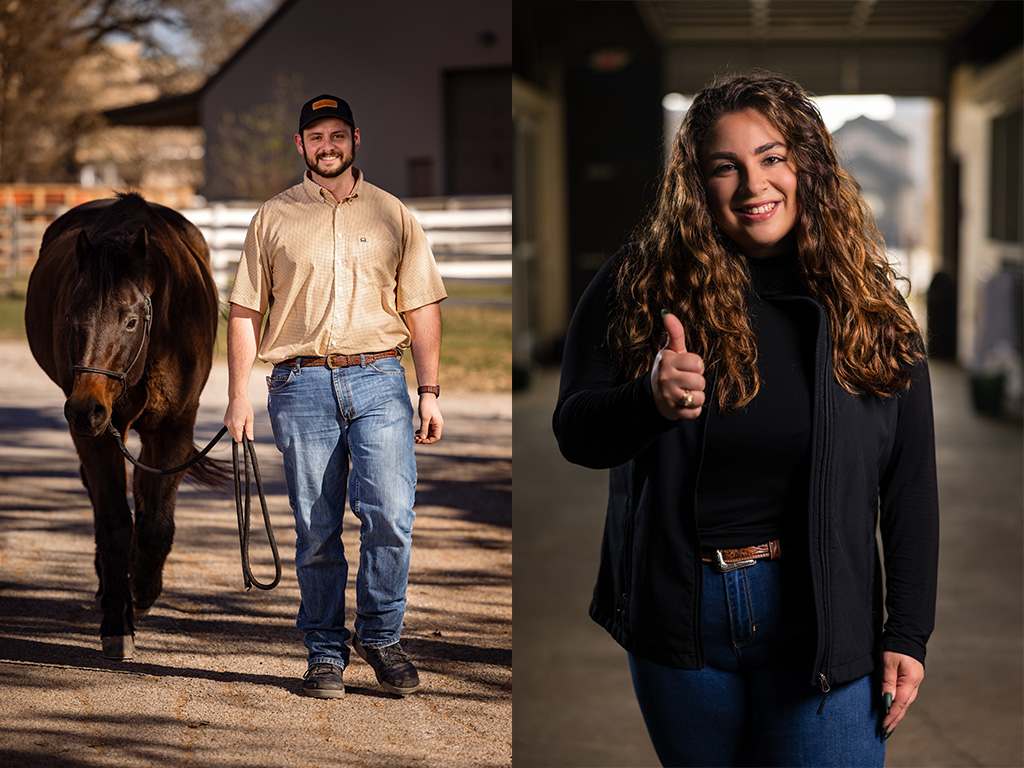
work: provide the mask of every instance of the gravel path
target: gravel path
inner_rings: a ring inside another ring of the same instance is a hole
[[[257,452],[285,570],[281,585],[270,592],[243,590],[232,494],[183,485],[178,501],[176,541],[164,572],[164,592],[148,616],[138,622],[134,661],[110,662],[100,656],[91,510],[78,476],[78,462],[62,415],[63,395],[36,365],[24,343],[0,342],[4,371],[0,384],[0,766],[243,766],[250,768],[297,766],[501,766],[511,765],[511,575],[511,395],[462,394],[447,386],[442,400],[446,436],[436,445],[417,448],[420,477],[404,644],[420,670],[423,689],[403,700],[380,689],[370,668],[355,653],[345,675],[347,696],[333,701],[302,697],[299,678],[305,667],[305,650],[294,624],[298,595],[291,555],[295,542],[279,456],[271,441],[261,368],[254,371],[251,390],[257,409]],[[201,445],[218,431],[225,406],[226,368],[218,364],[205,391],[195,432]],[[252,566],[258,580],[270,581],[273,571],[268,545],[253,521]],[[349,514],[344,539],[350,554],[358,551],[358,522]],[[231,459],[226,441],[212,455]],[[351,582],[347,602],[355,604]]]

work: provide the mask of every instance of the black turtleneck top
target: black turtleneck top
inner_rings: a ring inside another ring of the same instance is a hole
[[[748,259],[753,290],[748,302],[750,318],[757,343],[757,364],[761,382],[759,392],[746,407],[722,414],[712,395],[708,416],[705,450],[697,492],[697,517],[702,547],[731,548],[761,544],[778,538],[796,548],[805,534],[809,482],[812,399],[816,314],[807,302],[791,299],[771,299],[772,289],[797,280],[795,255],[766,259]]]

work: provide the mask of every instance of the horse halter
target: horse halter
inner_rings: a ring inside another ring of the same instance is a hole
[[[152,302],[148,293],[143,293],[144,307],[143,330],[139,346],[132,361],[122,373],[105,369],[94,367],[75,365],[71,367],[73,375],[79,373],[97,373],[117,380],[121,383],[122,389],[115,402],[119,401],[127,392],[127,376],[138,361],[149,336],[152,322]]]

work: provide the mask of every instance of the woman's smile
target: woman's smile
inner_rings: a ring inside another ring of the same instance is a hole
[[[778,200],[772,202],[764,203],[737,209],[740,214],[747,216],[755,220],[762,220],[770,216],[775,210],[778,204]]]

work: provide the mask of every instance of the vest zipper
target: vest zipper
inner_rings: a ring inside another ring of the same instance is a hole
[[[810,522],[809,532],[810,536],[809,543],[813,544],[815,532],[818,538],[817,553],[810,549],[812,580],[816,568],[820,580],[815,589],[817,599],[816,610],[821,634],[820,655],[815,661],[819,671],[815,682],[819,684],[823,693],[819,714],[823,709],[830,687],[826,677],[830,666],[831,646],[831,604],[830,575],[828,565],[830,496],[831,450],[833,438],[831,411],[832,404],[830,343],[826,341],[823,348],[815,341],[815,369],[814,418],[821,421],[815,428],[820,438],[817,470],[812,479],[812,490],[815,519]],[[816,309],[819,318],[818,335],[824,334],[828,337],[828,319],[820,305],[809,299],[802,299],[809,301]]]
[[[822,671],[818,676],[820,681],[820,685],[823,695],[820,705],[817,711],[817,715],[821,715],[823,711],[826,702],[827,696],[831,689],[825,675]]]
[[[821,592],[821,600],[823,635],[821,667],[819,678],[824,696],[819,711],[819,715],[824,706],[825,700],[830,689],[826,676],[829,669],[831,646],[831,583],[828,561],[828,552],[830,536],[829,518],[831,506],[830,480],[831,468],[830,463],[833,434],[832,428],[831,409],[832,403],[830,381],[828,374],[830,366],[826,364],[822,383],[823,450],[819,478],[818,507],[820,540]]]

